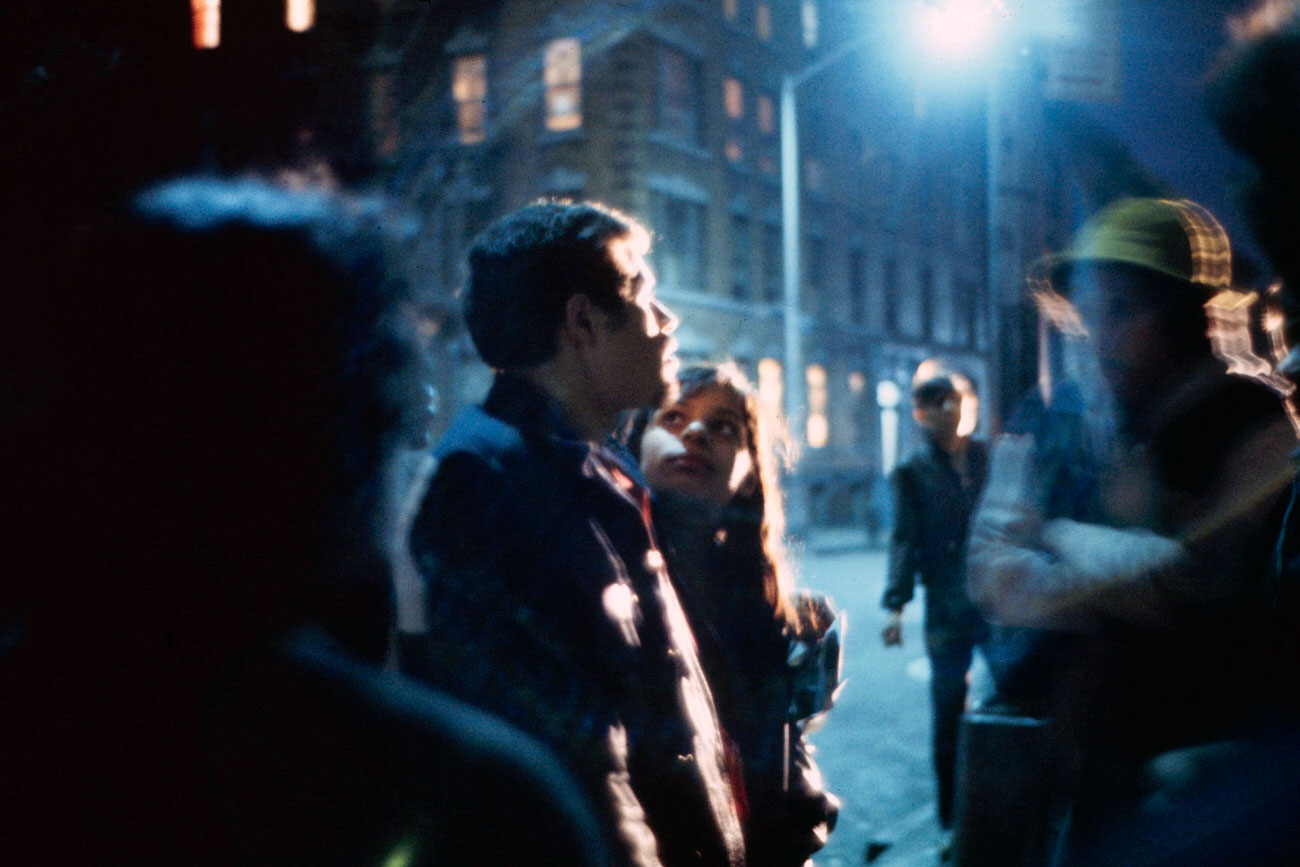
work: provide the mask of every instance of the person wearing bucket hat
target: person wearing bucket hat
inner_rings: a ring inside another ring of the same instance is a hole
[[[1206,336],[1205,303],[1218,292],[1228,288],[1231,281],[1231,251],[1226,233],[1210,213],[1190,200],[1133,198],[1117,201],[1086,222],[1065,251],[1037,262],[1036,269],[1079,308],[1094,338],[1098,362],[1105,382],[1119,406],[1123,423],[1136,424],[1160,402],[1153,397],[1185,381],[1217,380],[1222,373]]]
[[[1003,436],[994,448],[986,491],[972,521],[966,585],[973,601],[992,623],[1070,634],[1051,661],[1045,708],[1079,758],[1065,844],[1066,861],[1094,852],[1110,823],[1142,798],[1145,761],[1165,751],[1225,736],[1241,727],[1251,702],[1252,620],[1270,539],[1276,534],[1293,435],[1277,393],[1249,377],[1231,375],[1211,347],[1204,303],[1230,284],[1231,256],[1227,233],[1204,208],[1183,199],[1123,199],[1086,221],[1067,249],[1036,264],[1035,271],[1068,297],[1080,313],[1099,378],[1081,415],[1093,474],[1069,509],[1062,510],[1042,446],[1032,434]]]

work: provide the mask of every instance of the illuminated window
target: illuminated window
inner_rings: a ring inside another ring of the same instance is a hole
[[[755,11],[756,19],[755,24],[756,32],[759,38],[764,41],[770,41],[772,34],[772,26],[770,4],[766,2],[758,3]]]
[[[757,98],[757,118],[759,131],[766,135],[771,135],[775,133],[775,111],[773,99],[768,94],[760,94]]]
[[[733,119],[741,119],[744,115],[744,92],[742,83],[734,78],[727,78],[724,82],[724,103],[727,116]]]
[[[852,371],[848,377],[848,386],[851,393],[856,396],[860,395],[864,392],[866,384],[866,376],[860,371]]]
[[[828,443],[828,424],[826,416],[827,390],[826,392],[827,375],[823,366],[815,364],[808,367],[806,373],[808,396],[809,414],[806,425],[806,433],[808,445],[816,450],[823,447]]]
[[[546,47],[545,56],[546,114],[545,125],[548,130],[557,131],[577,129],[582,125],[581,102],[581,53],[579,40],[575,38],[564,38],[551,41]]]
[[[486,56],[479,54],[459,57],[454,60],[452,91],[456,109],[458,139],[463,144],[481,143],[485,138],[486,101],[488,85]]]
[[[699,142],[701,127],[700,64],[677,50],[663,47],[659,55],[657,98],[657,124],[659,129],[683,141],[694,144]]]
[[[818,44],[820,24],[816,0],[803,0],[801,10],[801,19],[804,47],[813,48]]]
[[[221,15],[220,0],[191,0],[192,18],[192,43],[195,48],[204,49],[212,49],[219,47],[221,34]]]
[[[724,17],[729,21],[734,21],[738,17],[739,7],[738,0],[723,0],[722,6]]]
[[[743,161],[743,148],[738,139],[731,138],[725,143],[724,151],[726,158],[729,162],[736,163]]]
[[[316,9],[315,0],[286,0],[286,26],[289,30],[300,33],[308,31],[314,26]]]

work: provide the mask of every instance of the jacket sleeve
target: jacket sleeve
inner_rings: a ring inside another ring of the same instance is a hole
[[[1034,440],[1028,436],[1003,436],[995,447],[988,482],[972,523],[967,557],[967,589],[972,601],[989,620],[998,624],[1088,632],[1108,621],[1122,621],[1145,627],[1167,626],[1171,616],[1164,591],[1168,576],[1187,572],[1188,554],[1180,543],[1145,530],[1116,528],[1061,519],[1044,522],[1042,514],[1042,478],[1034,459]]]
[[[882,607],[895,611],[901,610],[914,596],[915,574],[919,564],[920,527],[915,487],[913,476],[905,465],[896,469],[890,479],[894,502],[894,525],[892,531],[886,584],[882,599]]]

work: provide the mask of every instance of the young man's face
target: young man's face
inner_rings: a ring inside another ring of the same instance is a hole
[[[617,410],[659,406],[676,395],[679,362],[676,356],[677,340],[671,336],[678,323],[678,318],[654,297],[655,278],[644,258],[644,252],[633,239],[616,239],[609,244],[610,256],[630,287],[622,321],[608,315],[600,317],[601,338],[596,348],[593,369],[596,390],[601,394],[608,409]]]
[[[1070,282],[1072,297],[1079,299],[1079,307],[1095,341],[1097,355],[1102,375],[1122,406],[1134,405],[1163,389],[1177,359],[1171,326],[1150,295],[1152,290],[1135,270],[1086,264],[1076,268]]]
[[[956,438],[961,416],[961,395],[955,390],[946,394],[934,397],[921,402],[914,402],[913,417],[916,422],[927,434],[941,443],[948,442]]]

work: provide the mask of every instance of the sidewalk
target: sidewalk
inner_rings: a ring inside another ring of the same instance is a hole
[[[868,844],[875,841],[891,844],[871,864],[892,867],[936,864],[941,835],[934,817],[927,668],[921,624],[921,599],[905,608],[903,648],[885,649],[879,636],[885,620],[880,604],[887,558],[885,551],[867,549],[865,532],[817,530],[795,554],[801,586],[831,595],[847,618],[844,671],[847,682],[835,709],[831,711],[822,730],[810,737],[829,788],[843,803],[839,824],[826,847],[814,860],[819,867],[847,867],[865,864]]]

